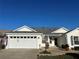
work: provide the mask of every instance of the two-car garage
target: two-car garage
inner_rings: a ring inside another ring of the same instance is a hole
[[[8,33],[7,36],[8,34],[8,39],[7,43],[8,43],[6,47],[7,48],[39,48],[39,42],[38,42],[40,39],[40,35],[34,35],[33,33],[33,35],[29,33],[30,34],[24,33],[25,34],[21,33],[17,34],[19,33]]]
[[[41,44],[42,40],[42,35],[41,37],[42,33],[40,33],[33,29],[29,27],[24,25],[24,26],[18,28],[12,31],[6,33],[6,34],[8,38],[7,40],[7,44],[6,49],[11,48],[33,48],[38,49],[40,44]]]

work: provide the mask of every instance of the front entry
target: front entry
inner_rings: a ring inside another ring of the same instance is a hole
[[[56,38],[54,38],[55,42],[55,46],[59,47],[58,46],[58,39]]]

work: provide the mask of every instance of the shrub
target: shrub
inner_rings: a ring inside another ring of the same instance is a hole
[[[67,44],[66,43],[65,48],[68,48],[70,46]]]
[[[5,45],[2,45],[2,49],[5,49]]]
[[[69,50],[69,45],[67,44],[63,45],[62,44],[62,48],[66,50]]]

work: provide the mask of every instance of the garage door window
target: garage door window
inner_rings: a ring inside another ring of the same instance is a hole
[[[16,38],[16,36],[13,37]]]
[[[29,36],[26,38],[31,38]]]
[[[23,37],[26,38],[26,36]]]
[[[34,40],[35,39],[38,37],[34,36]]]
[[[33,38],[33,36],[30,37]]]
[[[19,38],[19,36],[16,37]]]
[[[10,36],[11,39],[12,37],[12,39],[17,37],[15,36]]]
[[[23,38],[23,36],[20,37]]]
[[[39,40],[39,37],[35,36],[10,36],[11,39],[18,39],[16,38],[21,39],[26,39],[24,38],[29,39],[34,39],[38,38]]]
[[[13,38],[11,35],[10,38]]]

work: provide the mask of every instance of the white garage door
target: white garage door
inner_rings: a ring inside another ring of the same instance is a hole
[[[13,36],[12,38],[12,35],[8,41],[8,48],[37,48],[37,37],[35,36],[29,36],[25,37],[21,36],[15,36],[17,37]]]

